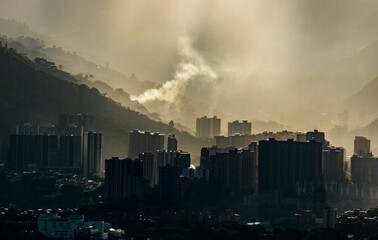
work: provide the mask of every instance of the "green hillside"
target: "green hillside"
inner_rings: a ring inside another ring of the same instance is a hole
[[[160,122],[153,121],[146,116],[123,107],[118,103],[100,94],[97,89],[67,81],[67,76],[63,74],[65,80],[56,74],[46,71],[14,50],[0,46],[0,121],[1,153],[3,162],[7,159],[9,144],[9,134],[14,132],[15,126],[22,123],[27,122],[34,124],[43,124],[48,123],[57,124],[60,113],[85,113],[93,115],[94,119],[92,128],[103,132],[103,157],[108,158],[112,156],[118,156],[122,157],[127,156],[129,131],[135,129],[157,131],[167,134],[173,132],[179,137],[179,148],[191,152],[194,156],[199,155],[201,146],[207,145],[206,142],[197,139],[191,135],[185,132],[180,132]]]

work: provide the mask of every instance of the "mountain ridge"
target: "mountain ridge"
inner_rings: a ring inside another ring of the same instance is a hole
[[[66,81],[45,71],[26,57],[17,53],[16,50],[3,47],[0,47],[0,82],[1,86],[0,93],[0,115],[5,117],[0,118],[0,130],[2,146],[2,160],[6,161],[9,144],[9,135],[17,124],[28,122],[35,124],[57,123],[59,114],[64,113],[86,113],[94,116],[93,128],[102,131],[103,135],[103,159],[114,156],[127,157],[129,131],[136,129],[143,130],[157,131],[166,134],[173,133],[177,135],[179,139],[179,147],[194,154],[199,154],[200,148],[207,143],[196,138],[188,133],[179,131],[161,122],[153,121],[146,116],[137,112],[125,108],[113,100],[104,96],[95,88],[90,88],[84,85],[79,85],[73,82]]]

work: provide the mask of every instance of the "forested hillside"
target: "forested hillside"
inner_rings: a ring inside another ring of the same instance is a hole
[[[38,125],[48,123],[56,124],[60,113],[86,113],[94,116],[93,128],[103,132],[103,157],[108,158],[112,156],[127,156],[129,131],[135,129],[157,131],[164,133],[175,133],[179,139],[179,148],[190,152],[194,155],[199,155],[200,147],[208,145],[185,132],[181,132],[162,123],[151,120],[147,116],[123,107],[118,103],[104,96],[95,88],[89,88],[84,85],[79,85],[71,81],[67,81],[66,73],[62,79],[61,74],[55,74],[41,67],[18,53],[13,49],[0,47],[0,127],[2,160],[6,161],[8,153],[9,141],[9,134],[13,133],[16,125],[28,122]]]

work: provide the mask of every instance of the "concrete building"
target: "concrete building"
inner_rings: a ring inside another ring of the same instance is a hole
[[[28,169],[28,165],[32,163],[33,159],[34,137],[32,135],[20,134],[12,134],[11,136],[10,147],[10,162],[11,168],[15,171],[20,172],[27,171]]]
[[[177,151],[178,149],[178,142],[176,136],[174,134],[170,134],[168,137],[167,148],[168,151]]]
[[[228,125],[228,136],[231,136],[238,133],[238,134],[245,135],[250,135],[252,131],[252,123],[249,122],[245,120],[241,121],[237,121],[229,122]]]
[[[139,156],[139,161],[140,159],[143,163],[143,177],[147,180],[149,185],[152,187],[156,184],[157,184],[157,180],[158,171],[158,167],[157,162],[153,153],[149,153],[145,152],[147,153],[141,153]]]
[[[334,229],[337,217],[337,209],[335,208],[326,207],[324,210],[323,220],[324,228],[330,228]]]
[[[102,133],[100,132],[90,131],[88,132],[84,132],[83,137],[83,149],[82,153],[83,155],[82,159],[83,159],[82,165],[83,169],[83,177],[87,177],[95,173],[99,173],[102,172],[104,167],[102,161]]]
[[[230,147],[237,148],[247,148],[250,143],[268,139],[270,138],[274,138],[277,140],[281,140],[296,139],[298,134],[297,132],[293,132],[284,130],[283,131],[277,132],[265,132],[257,134],[250,134],[252,135],[244,134],[239,134],[237,133],[231,136],[226,137],[222,135],[218,136],[215,136],[216,144],[217,147],[222,148],[226,148]]]
[[[354,145],[354,154],[355,154],[362,157],[371,157],[373,156],[370,150],[370,140],[362,136],[355,136]]]
[[[325,182],[341,182],[345,180],[344,171],[345,154],[345,150],[344,148],[340,148],[330,147],[331,148],[323,149],[322,154],[322,166],[323,178]]]
[[[312,132],[307,132],[306,135],[306,140],[309,141],[313,141],[318,142],[322,144],[322,148],[324,149],[328,147],[329,147],[329,142],[325,139],[325,135],[324,132],[320,132],[316,129]]]
[[[256,166],[256,157],[255,152],[251,152],[250,150],[243,150],[233,149],[226,152],[221,151],[213,153],[210,153],[209,149],[203,148],[201,152],[201,168],[209,170],[209,177],[217,180],[223,184],[227,188],[232,191],[249,190],[257,189],[255,185],[257,175]]]
[[[210,118],[207,118],[207,116],[203,116],[205,117],[197,118],[196,121],[196,137],[201,138],[214,138],[214,136],[216,136],[220,135],[221,121],[222,120],[214,116]]]
[[[301,188],[302,185],[308,192],[302,194],[311,194],[313,189],[304,187],[307,186],[320,186],[322,182],[322,147],[320,143],[314,141],[306,142],[297,142],[290,139],[286,141],[279,141],[272,139],[261,141],[259,142],[258,159],[259,166],[258,171],[259,193],[267,192],[278,193],[285,197],[296,197],[302,193],[299,192]]]
[[[54,125],[50,124],[46,124],[44,125],[38,126],[38,135],[53,135],[58,134],[58,130]]]
[[[353,183],[358,184],[362,184],[370,186],[378,186],[378,158],[370,157],[362,157],[355,154],[355,155],[352,156],[351,161],[351,179]]]
[[[139,160],[113,158],[105,161],[105,201],[115,201],[125,199],[133,195],[140,197],[142,197],[143,191],[144,180],[143,175],[143,162]]]
[[[179,170],[178,167],[170,166],[172,165],[168,164],[167,165],[159,167],[159,190],[160,198],[173,201],[178,200],[180,196],[179,174]]]
[[[60,136],[59,137],[59,145],[60,153],[59,160],[58,164],[59,168],[68,169],[81,169],[82,165],[82,143],[81,145],[82,140],[81,136],[75,135],[62,135]]]
[[[56,214],[42,214],[37,221],[37,230],[44,235],[49,238],[54,239],[77,239],[77,237],[81,235],[87,239],[108,239],[108,234],[104,232],[105,228],[105,223],[102,221],[84,221],[84,215],[72,215],[69,217],[61,217]]]
[[[130,132],[129,141],[129,158],[135,159],[138,158],[139,154],[146,152],[154,153],[158,150],[164,150],[164,134],[157,133],[153,133],[146,131],[141,131],[135,130]]]
[[[34,141],[33,154],[34,152],[33,160],[32,164],[34,164],[40,168],[54,168],[59,165],[58,164],[59,160],[58,147],[58,136],[56,135],[36,135],[32,137],[34,137]]]
[[[59,127],[61,134],[80,134],[81,128],[85,132],[89,131],[91,129],[91,125],[93,120],[93,116],[86,114],[61,114],[59,117]]]

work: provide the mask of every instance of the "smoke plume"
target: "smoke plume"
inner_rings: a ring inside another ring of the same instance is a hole
[[[177,67],[174,79],[166,82],[159,88],[148,89],[143,93],[138,96],[131,96],[131,100],[136,101],[143,103],[150,101],[157,100],[165,101],[169,103],[173,103],[180,92],[184,91],[189,82],[197,77],[201,77],[209,81],[213,81],[217,79],[217,75],[214,70],[210,67],[199,53],[193,49],[191,39],[185,35],[178,37],[177,46],[178,44],[178,52],[181,60]]]

